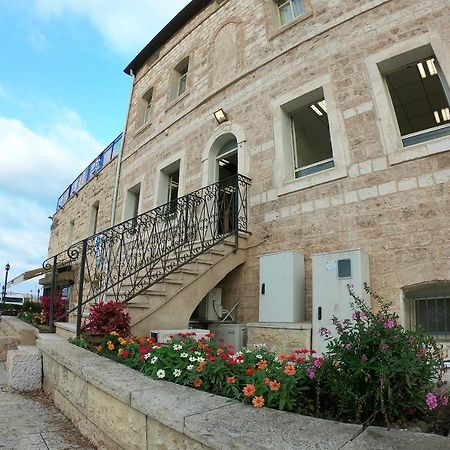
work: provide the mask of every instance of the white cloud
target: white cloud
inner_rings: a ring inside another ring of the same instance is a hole
[[[47,45],[47,41],[46,37],[41,31],[37,30],[32,30],[29,36],[29,40],[33,47],[37,50],[42,51],[46,49]]]
[[[104,148],[87,131],[78,115],[72,111],[63,109],[59,113],[60,120],[47,127],[45,132],[37,132],[30,129],[22,122],[16,119],[0,117],[0,158],[2,171],[0,178],[0,203],[2,210],[0,217],[0,275],[2,272],[2,265],[9,261],[11,265],[11,278],[25,271],[40,266],[47,254],[50,224],[48,217],[54,213],[58,197],[75,178],[97,155]],[[23,290],[22,284],[15,289]]]
[[[0,117],[0,151],[2,163],[2,175],[0,179],[0,190],[27,196],[39,195],[43,200],[56,199],[68,185],[103,148],[80,124],[79,118],[72,111],[63,112],[60,116],[62,120],[50,126],[45,134],[38,134],[28,128],[19,120]]]
[[[67,13],[74,14],[88,19],[94,27],[99,30],[108,46],[120,53],[125,54],[134,53],[142,47],[177,13],[188,4],[190,0],[172,0],[163,3],[152,0],[135,0],[131,1],[117,0],[35,0],[38,11],[44,17],[50,19],[60,17]]]

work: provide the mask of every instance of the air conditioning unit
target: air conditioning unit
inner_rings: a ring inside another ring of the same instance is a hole
[[[221,288],[213,288],[202,301],[199,305],[198,312],[199,310],[199,319],[203,321],[216,321],[221,319],[223,313],[222,308],[222,292]]]
[[[211,333],[215,334],[214,335],[215,339],[223,341],[223,345],[232,345],[234,350],[235,351],[239,351],[247,345],[247,327],[243,324],[230,324],[222,323],[220,324],[211,324],[210,327]]]
[[[197,333],[193,337],[194,339],[199,340],[209,334],[211,330],[201,329],[173,329],[169,330],[163,329],[165,330],[152,330],[150,334],[152,338],[156,339],[157,342],[163,343],[169,341],[171,337],[175,337],[178,335],[188,333]]]

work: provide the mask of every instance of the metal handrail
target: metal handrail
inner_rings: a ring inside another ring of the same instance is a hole
[[[190,193],[173,201],[157,207],[86,238],[72,245],[66,250],[45,260],[42,267],[52,271],[52,281],[50,309],[50,326],[53,331],[54,322],[61,318],[54,318],[53,309],[58,268],[65,265],[79,265],[74,285],[77,289],[77,305],[69,310],[66,314],[77,311],[77,336],[80,331],[83,308],[86,304],[103,299],[107,295],[114,295],[116,299],[127,302],[185,264],[232,235],[235,235],[235,252],[238,245],[238,232],[248,232],[248,189],[250,179],[242,175],[236,175]]]

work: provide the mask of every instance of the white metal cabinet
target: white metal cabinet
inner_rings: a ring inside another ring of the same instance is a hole
[[[319,353],[323,353],[326,349],[326,341],[320,334],[320,328],[328,328],[335,336],[335,330],[332,323],[333,315],[342,320],[352,318],[351,297],[346,286],[351,285],[356,294],[364,299],[367,304],[370,300],[370,296],[364,292],[364,283],[370,284],[369,259],[367,254],[359,249],[346,251],[312,255],[313,301],[312,319],[313,325],[313,348]]]
[[[304,321],[305,317],[305,286],[304,263],[304,255],[300,252],[291,251],[277,253],[260,256],[260,267],[259,322],[287,322],[291,323]]]

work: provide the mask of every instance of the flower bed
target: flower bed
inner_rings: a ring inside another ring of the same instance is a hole
[[[419,419],[427,421],[426,430],[448,434],[449,422],[448,396],[440,381],[441,363],[438,350],[433,340],[414,331],[407,331],[399,324],[397,315],[389,312],[389,304],[379,299],[380,309],[375,314],[359,299],[354,296],[354,319],[341,322],[335,321],[336,337],[329,336],[328,352],[321,358],[308,349],[299,349],[291,354],[274,354],[262,346],[237,352],[208,337],[197,341],[189,334],[174,336],[168,343],[158,344],[151,338],[124,338],[114,331],[106,336],[103,344],[95,349],[102,355],[120,362],[156,379],[162,379],[252,404],[256,408],[267,407],[325,418],[368,424],[401,425]],[[321,330],[327,336],[330,330]]]

